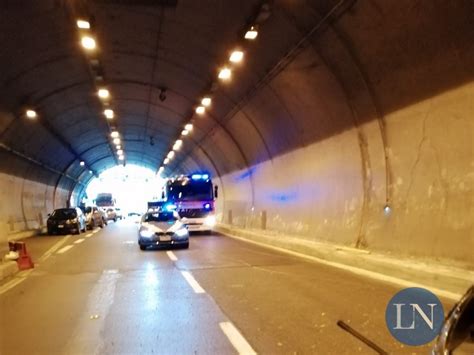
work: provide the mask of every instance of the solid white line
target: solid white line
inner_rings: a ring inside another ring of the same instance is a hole
[[[172,251],[167,251],[166,253],[171,260],[173,261],[177,261],[178,259]]]
[[[181,272],[183,276],[191,287],[192,287],[195,293],[205,293],[205,291],[199,284],[195,279],[190,272],[186,271],[181,271]]]
[[[272,249],[281,252],[306,259],[310,261],[334,267],[335,268],[341,269],[357,275],[361,275],[372,279],[389,283],[393,285],[407,287],[421,287],[429,290],[438,296],[457,301],[462,297],[462,294],[455,293],[419,283],[409,281],[392,276],[385,275],[374,271],[371,271],[335,262],[328,261],[317,257],[304,254],[290,250],[256,241],[233,235],[223,232],[223,234],[231,238],[240,240],[244,242],[257,245],[268,249]]]
[[[57,253],[60,254],[64,253],[73,248],[75,246],[73,245],[69,245],[67,246],[66,246],[60,249],[60,251],[59,249]]]
[[[8,291],[16,286],[26,280],[28,275],[34,270],[32,269],[31,269],[27,271],[20,272],[19,275],[10,281],[6,283],[1,287],[0,288],[0,295]]]
[[[77,240],[73,243],[75,244],[79,244],[85,241],[85,240],[86,239],[82,238]]]
[[[221,329],[227,337],[236,350],[237,350],[238,354],[244,355],[256,355],[256,353],[251,346],[231,322],[220,322],[219,325]]]

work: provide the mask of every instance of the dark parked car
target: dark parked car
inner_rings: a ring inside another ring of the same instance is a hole
[[[47,222],[47,226],[48,234],[58,233],[68,233],[72,232],[78,234],[86,230],[86,220],[84,215],[81,209],[77,208],[62,208],[54,210],[52,214],[49,215]]]
[[[106,223],[106,221],[105,214],[101,211],[100,211],[98,207],[92,206],[91,207],[87,207],[85,208],[85,212],[86,224],[88,229],[93,229],[97,226],[103,228]]]

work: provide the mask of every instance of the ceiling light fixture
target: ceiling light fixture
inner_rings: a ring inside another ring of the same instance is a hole
[[[29,109],[27,111],[26,109],[26,114],[27,118],[28,118],[32,119],[37,118],[37,114],[36,111]]]
[[[84,161],[80,161],[80,166],[85,166],[85,162]]]
[[[122,155],[123,155],[123,150],[121,149],[119,149],[118,148],[117,153],[119,156]]]
[[[84,48],[88,50],[94,50],[96,47],[96,43],[95,39],[89,36],[83,36],[81,39],[81,43]]]
[[[167,165],[169,163],[169,159],[167,158],[165,158],[163,162],[164,165]]]
[[[242,61],[244,53],[242,52],[244,51],[236,50],[232,52],[229,58],[229,61],[234,63],[238,63]]]
[[[117,131],[112,131],[114,132],[110,132],[112,133],[110,134],[112,138],[118,138],[119,136],[119,132]]]
[[[110,94],[109,90],[104,88],[102,88],[98,90],[98,95],[101,99],[105,99],[109,98]]]
[[[104,111],[104,115],[105,115],[107,119],[113,119],[114,117],[114,111],[111,109],[105,109]]]
[[[201,115],[205,113],[205,107],[203,106],[200,106],[196,107],[195,111],[196,113]]]
[[[190,122],[189,124],[186,124],[184,128],[185,128],[185,130],[189,131],[189,132],[193,130],[193,126]]]
[[[229,68],[225,67],[221,69],[218,75],[218,78],[222,80],[229,80],[231,77],[231,70]]]
[[[189,131],[187,130],[183,130],[181,133],[182,136],[187,136],[189,133]]]
[[[252,40],[257,39],[255,38],[259,35],[258,34],[257,26],[251,26],[247,31],[244,36],[245,39]]]
[[[210,97],[205,97],[201,100],[201,104],[206,107],[210,106],[211,102],[212,101]]]
[[[118,160],[123,160],[126,158],[122,155],[121,154],[118,158],[120,159]]]
[[[121,143],[120,138],[115,138],[114,137],[113,142],[115,145],[119,145]]]
[[[179,139],[178,139],[173,146],[173,150],[176,151],[180,149],[183,143],[183,141]]]
[[[90,23],[88,21],[84,20],[78,19],[76,22],[78,28],[83,29],[90,29]]]
[[[174,151],[170,151],[167,156],[167,158],[171,160],[175,156],[175,152]]]

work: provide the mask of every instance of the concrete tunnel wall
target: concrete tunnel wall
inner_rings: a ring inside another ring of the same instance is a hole
[[[406,8],[395,8],[388,2],[376,5],[367,1],[358,1],[348,16],[343,16],[335,26],[313,37],[284,68],[266,83],[225,122],[224,127],[215,130],[201,145],[213,162],[208,168],[221,176],[220,221],[246,228],[262,229],[262,214],[266,213],[266,228],[277,238],[291,236],[310,241],[324,241],[405,255],[451,259],[474,266],[473,195],[474,167],[473,144],[474,75],[473,71],[474,49],[469,39],[474,34],[471,17],[461,6],[452,8],[440,2],[428,4],[416,11],[418,15],[407,16]],[[193,165],[192,159],[203,160],[194,152],[186,164]],[[236,172],[229,166],[242,166]],[[386,205],[390,206],[389,214],[383,209]],[[228,139],[230,133],[237,144]]]
[[[234,113],[193,149],[180,168],[184,173],[204,168],[216,175],[221,194],[217,204],[220,220],[227,223],[231,214],[233,224],[246,228],[262,229],[261,214],[266,213],[266,228],[277,238],[287,235],[309,241],[324,241],[404,255],[452,259],[474,266],[473,199],[474,162],[473,153],[474,58],[472,14],[469,1],[447,2],[387,2],[357,1],[345,14],[307,39],[302,49],[295,51]],[[2,150],[0,164],[1,203],[0,208],[0,243],[17,231],[39,227],[52,208],[65,206],[71,197],[76,199],[82,188],[75,182]],[[278,23],[280,33],[307,33],[318,16],[303,4],[283,8],[287,19]],[[63,167],[74,158],[55,156],[48,164]],[[40,149],[51,151],[54,139],[45,139]],[[256,53],[266,50],[263,39],[252,50]],[[8,133],[9,139],[21,139],[21,126],[18,132]],[[2,117],[3,130],[11,119]],[[383,213],[386,203],[392,208],[389,214]],[[279,18],[276,13],[269,21],[270,25]]]

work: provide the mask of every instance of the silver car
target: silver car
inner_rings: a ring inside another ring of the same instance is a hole
[[[174,247],[189,248],[189,233],[186,227],[182,222],[177,212],[173,211],[150,211],[142,216],[138,234],[138,243],[141,250],[144,250],[148,247]]]

